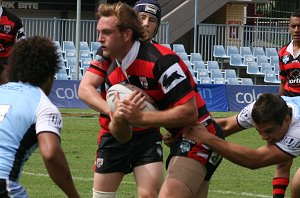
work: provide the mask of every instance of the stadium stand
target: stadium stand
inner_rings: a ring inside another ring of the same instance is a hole
[[[261,66],[262,63],[269,63],[269,61],[267,57],[267,56],[264,55],[260,55],[256,57],[256,61],[259,67],[260,66]]]
[[[213,84],[226,84],[225,81],[225,79],[223,78],[213,78],[212,80]]]
[[[86,58],[91,58],[91,54],[89,50],[81,50],[80,49],[79,54],[80,52],[79,59]]]
[[[210,77],[200,77],[198,81],[200,84],[211,84],[212,82]]]
[[[235,70],[233,69],[226,69],[225,68],[224,73],[225,82],[228,82],[228,79],[231,78],[237,78],[237,75]]]
[[[271,64],[269,63],[262,63],[260,67],[260,71],[261,73],[265,73],[266,70],[272,70]]]
[[[87,42],[83,41],[81,41],[80,44],[80,51],[83,50],[91,51],[90,50],[90,48]]]
[[[227,80],[227,84],[232,85],[240,85],[239,79],[237,78],[228,78]]]
[[[67,49],[70,50],[75,50],[75,46],[73,42],[74,41],[63,41],[63,51],[64,53]]]
[[[253,85],[253,82],[251,78],[241,78],[241,85]]]
[[[222,78],[224,79],[224,83],[221,84],[225,84],[225,80],[222,72],[221,69],[212,69],[211,71],[210,78],[211,78],[213,83],[216,84],[215,81],[215,80],[219,78],[219,81],[221,77]]]
[[[270,58],[272,56],[278,56],[278,52],[277,52],[276,48],[272,47],[268,48],[266,48],[265,52],[267,57]]]
[[[93,54],[93,52],[97,52],[97,51],[101,45],[100,42],[91,42],[90,45],[90,50]]]
[[[216,61],[207,61],[207,69],[210,74],[211,72],[211,70],[214,69],[220,69],[219,63]]]
[[[265,52],[263,48],[264,47],[253,47],[252,49],[252,53],[254,56],[255,57],[261,56],[265,56]]]
[[[264,76],[264,82],[268,83],[272,83],[279,84],[280,82],[277,77],[276,73],[274,71],[270,70],[266,70]]]
[[[278,68],[279,64],[279,56],[277,55],[273,56],[271,56],[269,57],[271,66],[277,66]]]
[[[237,46],[227,46],[226,50],[227,49],[226,53],[228,57],[229,56],[232,54],[239,54],[239,52]]]
[[[209,77],[209,73],[207,69],[198,69],[196,75],[197,81],[200,81],[200,78],[205,77]]]
[[[177,53],[186,53],[186,52],[185,48],[183,44],[173,44],[172,47],[173,51]]]
[[[226,54],[226,53],[223,45],[214,45],[213,48],[213,57],[218,58],[220,58],[225,59],[230,57]]]
[[[193,65],[195,61],[203,61],[203,57],[202,56],[200,53],[191,53],[190,56],[190,60],[192,63]]]
[[[65,59],[72,57],[74,57],[75,59],[76,55],[76,50],[74,49],[66,49],[65,52]]]
[[[240,47],[240,54],[242,58],[244,58],[246,54],[247,55],[253,55],[251,50],[250,47],[249,47],[244,46]]]
[[[202,69],[206,69],[206,67],[204,61],[194,61],[193,63],[193,67],[194,73],[197,73],[197,70]]]
[[[188,54],[184,52],[185,53],[177,53],[180,58],[185,61],[185,60],[189,61],[189,59]]]
[[[257,77],[260,76],[264,75],[265,74],[261,73],[259,68],[257,62],[248,62],[247,66],[246,73],[251,76],[254,77],[254,84],[258,83],[257,82]]]

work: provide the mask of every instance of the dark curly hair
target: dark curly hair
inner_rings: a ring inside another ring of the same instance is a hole
[[[34,36],[19,41],[14,45],[12,49],[11,54],[8,60],[8,64],[10,65],[9,80],[11,82],[16,82],[20,81],[25,83],[29,83],[35,86],[40,86],[44,82],[50,77],[54,76],[60,68],[59,63],[59,57],[57,53],[53,42],[49,38],[45,37],[38,36]]]

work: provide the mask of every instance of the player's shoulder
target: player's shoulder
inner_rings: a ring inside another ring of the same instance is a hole
[[[2,7],[3,11],[2,16],[7,16],[9,19],[10,20],[14,22],[21,22],[21,19],[16,15],[9,11],[5,8]]]

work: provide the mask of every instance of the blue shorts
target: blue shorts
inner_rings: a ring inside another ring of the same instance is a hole
[[[19,183],[12,181],[4,179],[0,179],[0,197],[3,198],[11,198],[9,197],[18,198],[29,198],[29,196],[26,191]]]
[[[120,144],[110,133],[104,133],[101,137],[98,145],[97,154],[94,167],[94,171],[98,173],[105,173],[122,172],[126,174],[132,172],[134,167],[150,163],[157,162],[163,162],[162,140],[162,136],[159,131],[152,131],[145,133],[140,133],[138,132],[134,133],[132,139],[128,142],[124,144]]]

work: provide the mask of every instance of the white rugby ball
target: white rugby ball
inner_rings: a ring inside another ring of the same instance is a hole
[[[145,107],[141,110],[144,111],[156,111],[157,109],[155,103],[151,97],[141,89],[133,85],[129,84],[123,84],[125,85],[119,84],[115,84],[108,89],[106,96],[106,100],[110,108],[111,112],[114,112],[115,110],[114,98],[114,94],[117,90],[120,99],[127,99],[135,89],[143,93],[144,96],[146,96],[146,100],[144,101],[145,105]]]

